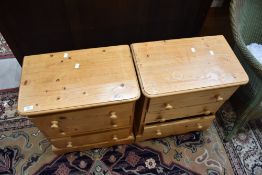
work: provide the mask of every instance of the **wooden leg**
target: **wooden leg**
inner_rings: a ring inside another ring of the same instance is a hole
[[[225,136],[224,141],[224,142],[228,142],[238,131],[241,128],[251,119],[256,115],[261,107],[261,97],[262,93],[258,93],[256,97],[246,109],[239,117],[237,117],[235,124],[232,131],[231,131]]]

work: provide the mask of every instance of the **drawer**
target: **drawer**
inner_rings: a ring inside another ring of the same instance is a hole
[[[189,132],[201,130],[204,130],[210,127],[211,124],[215,117],[214,115],[209,115],[211,116],[206,116],[191,118],[185,119],[169,122],[167,122],[163,124],[156,124],[145,126],[143,134],[139,136],[138,135],[136,141],[140,141],[152,138],[156,138],[168,136],[173,135],[183,134]]]
[[[124,129],[116,130],[112,131],[104,132],[89,134],[74,136],[62,138],[55,139],[51,139],[51,143],[57,148],[68,148],[77,147],[90,144],[94,144],[98,143],[107,142],[114,143],[118,141],[119,140],[127,138],[133,134],[130,132],[130,128],[126,128]]]
[[[157,112],[147,113],[145,119],[145,123],[162,122],[164,122],[168,120],[176,119],[186,117],[199,115],[203,114],[207,115],[214,114],[219,108],[223,103],[224,102],[216,102],[218,103],[213,103],[195,106],[185,107],[168,110]]]
[[[203,104],[218,102],[221,102],[226,100],[234,93],[237,88],[238,87],[231,87],[227,88],[215,89],[210,90],[194,92],[190,93],[180,94],[155,98],[150,99],[149,105],[148,112],[161,111],[169,110],[171,109],[183,107],[193,106]]]
[[[84,110],[75,111],[64,113],[59,113],[51,115],[41,116],[31,118],[33,123],[49,138],[65,137],[68,135],[75,135],[83,133],[92,132],[102,131],[107,130],[120,128],[131,127],[132,125],[133,117],[134,103],[125,103],[127,104],[122,104],[97,108],[93,108]]]
[[[83,151],[90,149],[97,148],[102,148],[111,146],[115,145],[126,144],[130,144],[134,142],[134,137],[132,133],[131,135],[127,137],[122,139],[118,139],[117,141],[111,142],[112,141],[96,143],[89,144],[78,146],[73,146],[70,148],[58,148],[52,145],[52,151],[57,154],[63,154],[68,152]]]

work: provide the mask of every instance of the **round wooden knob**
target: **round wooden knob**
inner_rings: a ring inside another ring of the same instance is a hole
[[[110,112],[110,119],[114,120],[118,119],[117,118],[116,112]]]
[[[162,134],[161,130],[157,130],[156,133],[157,136],[161,136]]]
[[[216,97],[216,101],[223,101],[224,100],[222,96],[218,95]]]
[[[63,131],[61,131],[60,133],[61,135],[65,135],[67,134]]]
[[[118,139],[118,138],[115,134],[113,137],[114,142],[115,141],[119,140]]]
[[[56,129],[59,128],[58,123],[58,121],[51,121],[51,127],[52,129]]]
[[[72,142],[70,141],[68,142],[66,147],[69,148],[73,147]]]
[[[173,106],[170,104],[166,104],[165,107],[166,111],[167,110],[173,109]]]
[[[159,116],[158,119],[160,122],[165,122],[166,120],[163,116]]]
[[[110,112],[110,116],[111,122],[112,127],[115,128],[119,125],[116,124],[117,117],[118,118],[116,114],[116,112]]]
[[[114,128],[118,127],[118,125],[116,124],[112,124],[113,129]]]
[[[198,123],[197,126],[198,129],[202,129],[204,127],[202,125]]]
[[[204,113],[206,115],[208,115],[212,112],[210,111],[206,109],[205,108]]]

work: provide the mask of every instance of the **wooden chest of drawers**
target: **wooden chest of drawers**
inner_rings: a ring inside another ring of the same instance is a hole
[[[151,42],[141,43],[136,43],[131,46],[134,60],[143,95],[137,105],[135,120],[135,131],[138,141],[147,139],[175,134],[180,134],[192,131],[207,129],[213,121],[215,113],[219,108],[234,92],[239,86],[248,82],[248,77],[223,36],[212,36],[206,37]]]
[[[25,57],[23,66],[18,105],[18,110],[20,114],[29,116],[33,122],[45,135],[52,142],[54,152],[60,153],[91,148],[114,145],[115,144],[130,143],[134,141],[133,130],[133,122],[135,102],[141,96],[129,46],[128,45],[90,49],[71,51],[29,56]]]

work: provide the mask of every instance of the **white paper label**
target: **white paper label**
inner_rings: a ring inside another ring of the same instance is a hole
[[[24,111],[28,111],[33,110],[33,105],[29,105],[31,106],[26,106],[24,107]]]
[[[191,48],[192,53],[193,52],[196,52],[196,49],[195,48]]]
[[[75,64],[75,69],[79,69],[80,68],[80,64],[78,63]]]
[[[68,53],[64,53],[64,57],[66,60],[69,56],[69,54]]]

